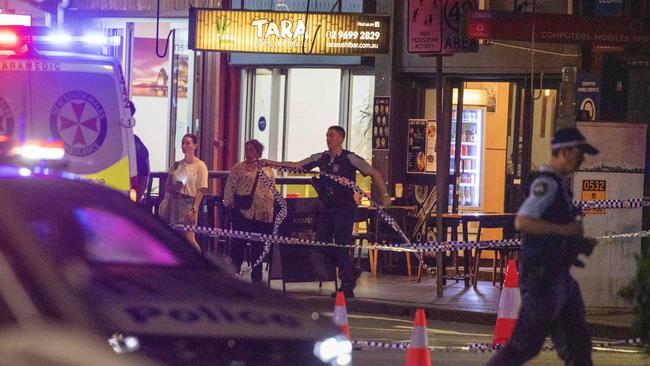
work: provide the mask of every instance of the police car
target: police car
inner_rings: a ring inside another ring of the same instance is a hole
[[[94,181],[122,191],[128,191],[131,187],[131,178],[137,175],[134,140],[132,129],[134,122],[129,110],[127,89],[120,66],[115,59],[91,54],[92,49],[118,45],[120,37],[105,37],[98,35],[74,36],[42,27],[18,26],[0,26],[0,79],[3,85],[0,89],[0,135],[21,143],[34,140],[41,141],[63,141],[67,170],[85,179]],[[72,50],[87,51],[87,53],[73,53]]]
[[[93,330],[107,339],[116,352],[141,354],[167,365],[342,365],[351,363],[351,343],[328,321],[305,309],[298,303],[274,291],[256,287],[238,280],[221,265],[201,256],[179,235],[117,191],[79,180],[63,178],[42,169],[6,166],[0,169],[0,207],[4,208],[0,222],[0,327],[44,319]]]

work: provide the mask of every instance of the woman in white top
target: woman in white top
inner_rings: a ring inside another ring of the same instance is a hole
[[[198,138],[192,134],[186,134],[182,139],[182,150],[185,156],[183,160],[175,162],[170,169],[165,188],[166,193],[169,194],[169,223],[172,225],[196,225],[202,198],[208,186],[208,170],[206,164],[196,156],[196,150],[198,146]],[[200,251],[200,247],[195,237],[194,232],[185,231],[184,234],[187,239],[196,249]]]
[[[268,234],[273,233],[274,209],[274,192],[273,187],[275,183],[273,173],[270,168],[263,168],[264,174],[269,178],[264,181],[258,176],[259,172],[256,163],[261,157],[264,146],[258,141],[254,139],[245,142],[245,160],[233,166],[227,179],[223,202],[224,206],[233,208],[233,226],[237,230]],[[240,272],[244,257],[244,249],[249,240],[233,240],[233,246],[230,252],[230,256],[236,271]],[[263,242],[251,242],[251,262],[256,261],[263,252]],[[251,278],[254,283],[262,283],[262,270],[261,265],[254,268],[251,273]],[[246,207],[241,207],[242,202],[234,196],[247,197]]]

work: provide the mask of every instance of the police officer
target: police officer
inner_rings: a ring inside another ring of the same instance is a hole
[[[599,151],[589,144],[581,133],[575,128],[565,128],[557,131],[551,143],[552,155],[549,162],[528,178],[527,197],[518,212],[515,222],[516,228],[524,234],[520,258],[520,271],[521,307],[517,323],[510,341],[487,364],[491,366],[520,365],[536,356],[542,347],[546,336],[550,335],[560,358],[568,365],[576,366],[591,365],[591,340],[586,326],[584,304],[577,282],[571,277],[570,268],[572,264],[582,264],[577,258],[578,253],[589,255],[596,241],[583,237],[583,225],[578,211],[572,203],[572,193],[566,184],[565,178],[578,169],[584,160],[584,154],[596,155]]]
[[[344,177],[355,183],[357,170],[365,176],[371,177],[381,197],[383,205],[390,205],[391,201],[387,193],[385,182],[381,174],[364,160],[355,154],[342,148],[345,137],[345,130],[339,126],[332,126],[327,129],[326,139],[328,150],[321,153],[314,154],[307,158],[298,162],[269,163],[310,170],[317,167],[324,173]],[[314,179],[314,186],[318,193],[323,207],[317,227],[316,240],[326,242],[333,242],[339,245],[351,245],[355,210],[357,205],[354,199],[354,192],[349,187],[345,187],[329,178],[322,176]],[[341,281],[341,289],[346,297],[350,298],[354,297],[354,290],[359,273],[351,264],[349,250],[336,250],[334,256],[339,269],[339,277]]]
[[[147,148],[138,136],[134,134],[134,138],[136,153],[137,176],[132,177],[132,185],[136,192],[136,201],[139,202],[143,199],[149,183],[150,175],[149,152]],[[133,102],[129,99],[128,104],[131,112],[131,116],[134,117],[136,110],[136,108]]]

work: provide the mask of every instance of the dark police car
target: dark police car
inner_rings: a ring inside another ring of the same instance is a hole
[[[153,216],[134,204],[122,193],[95,184],[43,174],[45,170],[0,166],[0,263],[0,322],[0,326],[20,324],[27,319],[40,318],[91,329],[107,338],[117,352],[133,352],[146,355],[164,364],[177,365],[301,365],[319,364],[344,365],[351,363],[351,343],[339,333],[331,323],[304,309],[292,300],[268,289],[254,287],[237,279],[219,266],[201,256],[178,235]]]

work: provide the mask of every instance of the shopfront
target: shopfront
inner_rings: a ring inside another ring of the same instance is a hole
[[[257,139],[265,145],[264,158],[281,161],[298,161],[318,152],[326,151],[325,136],[328,126],[339,125],[347,131],[344,147],[371,162],[372,158],[372,107],[375,85],[373,58],[355,55],[242,53],[229,53],[228,64],[241,70],[241,82],[239,143],[239,160],[243,158],[243,143],[250,139]],[[314,12],[345,13],[362,13],[364,1],[360,0],[346,1],[326,1],[312,2],[309,9]],[[274,5],[277,11],[304,12],[308,5],[307,1],[278,2]],[[231,4],[233,9],[257,10],[268,10],[268,3],[252,1],[243,3],[235,1]],[[301,187],[283,187],[291,197],[316,197],[315,192],[309,186]],[[359,175],[358,182],[366,191],[370,191],[370,181]]]
[[[516,191],[523,176],[548,160],[550,154],[548,150],[555,126],[558,104],[559,75],[545,77],[543,88],[534,88],[532,96],[527,93],[530,84],[526,78],[490,78],[480,77],[454,78],[450,84],[462,85],[462,100],[458,102],[459,88],[453,88],[452,94],[450,149],[450,172],[451,180],[449,196],[451,210],[486,212],[506,212],[516,209],[519,203]],[[409,121],[419,120],[436,121],[436,91],[433,78],[418,77],[416,91],[420,105],[414,109]],[[423,156],[427,163],[423,164],[416,160],[414,167],[407,166],[406,182],[423,183],[426,174],[435,174],[436,164],[426,164],[435,158],[431,149]],[[528,97],[534,100],[532,121],[526,118],[530,104]],[[458,107],[462,103],[463,108],[461,125],[457,127]],[[456,160],[457,153],[456,144],[460,145],[460,159]],[[430,130],[426,138],[435,138]]]
[[[192,104],[194,88],[193,77],[195,60],[194,53],[188,50],[188,19],[170,18],[161,19],[157,27],[155,19],[141,18],[107,18],[99,17],[77,22],[71,20],[71,24],[83,24],[83,34],[94,32],[121,36],[122,41],[119,47],[108,51],[121,62],[131,98],[136,108],[136,124],[134,131],[146,145],[150,153],[150,165],[152,171],[166,171],[172,161],[180,160],[183,156],[180,150],[180,141],[183,135],[190,132],[196,133],[200,128],[192,117]],[[169,34],[169,42],[165,41]]]
[[[282,161],[298,161],[315,153],[326,150],[325,136],[328,126],[339,125],[346,129],[346,148],[371,161],[371,132],[372,104],[374,89],[374,77],[371,70],[360,68],[306,67],[302,64],[295,67],[273,67],[268,65],[261,67],[247,67],[242,70],[242,79],[244,83],[242,90],[241,132],[240,146],[247,140],[253,138],[257,139],[265,145],[264,158]],[[240,155],[244,150],[240,147]]]

